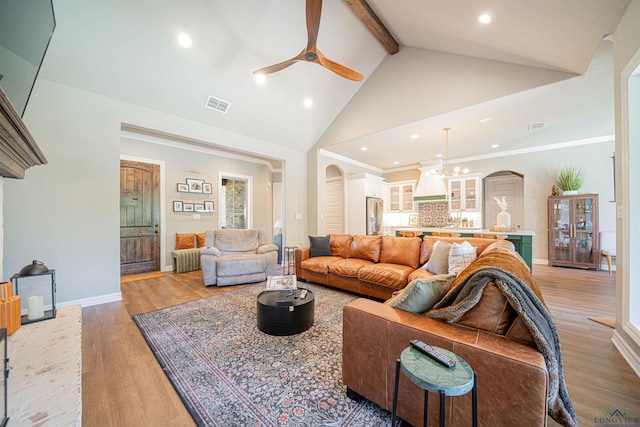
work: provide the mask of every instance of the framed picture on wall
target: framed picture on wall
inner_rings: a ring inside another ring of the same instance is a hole
[[[189,192],[189,188],[188,184],[184,183],[178,183],[177,186],[177,191],[180,192]]]
[[[203,183],[202,187],[203,189],[203,193],[208,194],[212,194],[212,184],[210,183]]]
[[[205,212],[214,212],[214,202],[212,201],[205,201],[204,204],[204,208]]]
[[[183,203],[183,211],[186,212],[193,212],[194,210],[194,204],[192,203]]]
[[[173,204],[173,211],[176,212],[182,212],[183,210],[183,202],[181,201],[174,201]]]
[[[188,186],[189,192],[197,193],[201,193],[203,192],[203,188],[204,180],[194,179],[188,178],[187,177],[186,182]]]
[[[205,208],[203,203],[197,203],[193,205],[196,212],[204,212]]]

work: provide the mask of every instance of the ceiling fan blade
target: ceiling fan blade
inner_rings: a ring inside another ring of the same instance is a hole
[[[315,51],[319,29],[321,15],[322,5],[322,0],[306,0],[306,21],[308,37],[307,46],[306,50],[313,52]]]
[[[317,52],[318,56],[318,63],[333,72],[345,78],[355,81],[362,81],[364,77],[362,74],[352,69],[340,64],[333,61],[329,59],[318,50]]]
[[[284,69],[292,65],[298,61],[305,60],[304,55],[306,50],[303,50],[295,57],[285,61],[253,71],[253,74],[270,74]]]

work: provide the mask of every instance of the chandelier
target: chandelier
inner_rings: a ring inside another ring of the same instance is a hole
[[[430,170],[431,174],[439,175],[443,177],[452,177],[457,176],[461,173],[465,174],[470,172],[468,168],[461,169],[458,165],[452,169],[449,169],[448,164],[448,156],[449,136],[450,126],[443,129],[445,132],[445,159],[443,164],[442,160],[438,168]]]

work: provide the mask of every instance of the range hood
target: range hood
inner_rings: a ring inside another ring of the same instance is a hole
[[[447,201],[447,184],[443,178],[439,175],[430,173],[434,166],[424,166],[419,168],[421,174],[414,192],[414,202],[437,201]]]

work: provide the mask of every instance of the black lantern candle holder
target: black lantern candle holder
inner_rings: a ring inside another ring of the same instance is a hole
[[[9,419],[7,416],[7,384],[9,373],[8,367],[7,338],[7,328],[0,328],[0,366],[3,370],[0,373],[0,383],[1,387],[0,392],[0,401],[2,402],[2,406],[0,409],[0,427],[3,427],[7,425]]]
[[[32,264],[25,266],[20,272],[13,275],[11,279],[15,290],[15,294],[21,296],[21,313],[27,313],[21,316],[21,325],[54,318],[56,317],[56,304],[55,297],[56,289],[55,270],[49,269],[40,261],[34,260]]]

